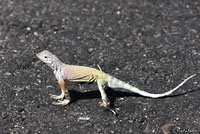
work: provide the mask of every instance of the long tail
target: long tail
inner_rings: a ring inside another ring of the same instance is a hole
[[[171,90],[167,92],[159,94],[154,94],[143,91],[124,82],[120,80],[109,75],[108,76],[107,83],[108,81],[108,86],[112,88],[121,88],[126,89],[141,95],[147,97],[153,98],[157,98],[167,96],[171,94],[184,84],[186,82],[190,79],[196,75],[197,74],[194,74],[187,78],[177,86]]]

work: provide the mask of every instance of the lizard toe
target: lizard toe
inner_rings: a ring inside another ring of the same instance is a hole
[[[58,100],[58,102],[54,102],[51,104],[56,105],[60,105],[64,106],[69,104],[70,100],[66,99],[62,100]]]
[[[50,95],[50,98],[57,100],[63,100],[64,96],[63,94],[59,95],[48,94]]]

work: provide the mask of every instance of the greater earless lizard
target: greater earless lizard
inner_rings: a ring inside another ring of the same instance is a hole
[[[131,85],[120,80],[110,75],[105,73],[100,69],[98,71],[98,69],[82,66],[65,64],[58,59],[57,57],[47,50],[45,50],[35,55],[38,57],[38,58],[52,68],[59,85],[62,93],[59,95],[54,95],[50,94],[50,97],[57,100],[57,102],[53,102],[53,104],[60,105],[67,105],[70,101],[70,96],[67,88],[66,87],[65,82],[74,82],[97,83],[99,90],[101,95],[102,101],[101,105],[109,109],[110,103],[104,90],[104,85],[107,85],[108,87],[115,88],[123,88],[138,94],[142,96],[153,98],[157,98],[167,96],[174,92],[176,90],[180,87],[187,81],[196,75],[197,74],[191,75],[191,76],[187,78],[177,86],[171,90],[164,93],[158,94],[149,93],[132,86]]]

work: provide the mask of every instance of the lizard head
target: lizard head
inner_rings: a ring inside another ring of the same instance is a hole
[[[40,59],[40,60],[47,64],[52,64],[58,62],[59,60],[57,57],[47,50],[45,50],[35,55]]]

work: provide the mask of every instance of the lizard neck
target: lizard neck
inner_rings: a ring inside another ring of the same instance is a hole
[[[60,61],[52,61],[52,63],[47,65],[50,67],[51,67],[54,72],[56,72],[62,68],[62,62]]]

